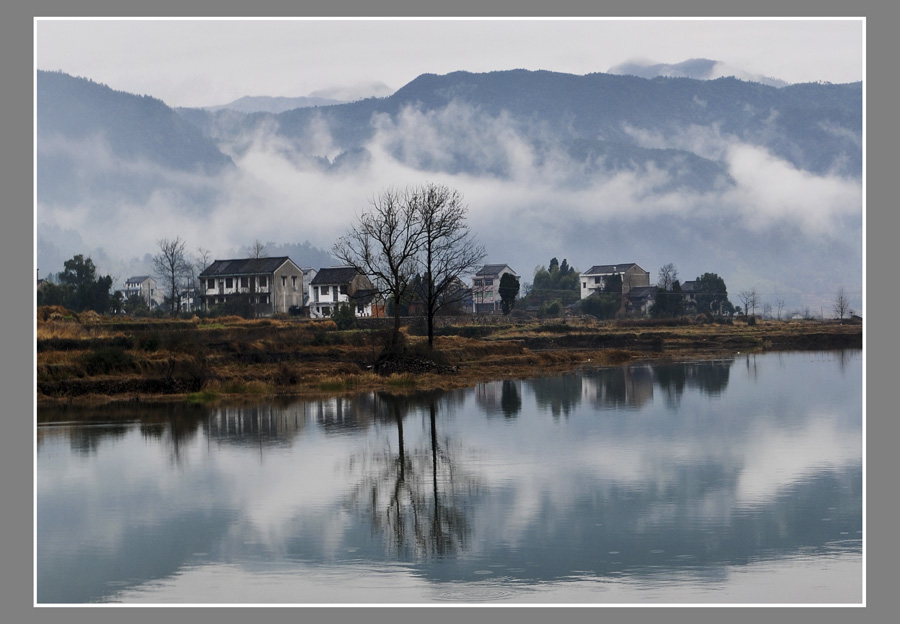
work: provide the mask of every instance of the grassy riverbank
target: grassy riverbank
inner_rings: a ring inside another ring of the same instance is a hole
[[[310,396],[361,392],[382,389],[394,391],[463,387],[484,381],[564,372],[584,365],[601,366],[650,359],[699,359],[770,350],[856,348],[862,347],[862,324],[831,321],[760,321],[756,323],[706,324],[683,322],[659,323],[634,321],[602,322],[587,320],[477,323],[476,319],[460,319],[441,328],[433,351],[428,351],[425,338],[404,332],[405,356],[378,374],[375,367],[389,335],[383,330],[338,330],[334,322],[292,318],[249,320],[233,317],[178,320],[113,318],[89,313],[75,314],[60,308],[39,308],[37,324],[37,405],[65,402],[152,401],[205,401],[248,396]]]

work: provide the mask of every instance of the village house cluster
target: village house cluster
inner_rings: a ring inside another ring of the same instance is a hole
[[[182,294],[182,307],[185,311],[225,309],[255,316],[270,316],[274,314],[304,315],[313,318],[329,318],[338,306],[349,305],[357,317],[386,317],[386,304],[370,278],[349,266],[314,269],[299,266],[286,256],[216,260],[200,273],[197,288],[185,290]],[[603,292],[610,279],[617,275],[620,279],[627,312],[637,315],[648,315],[656,293],[656,286],[651,285],[649,272],[634,263],[593,266],[579,275],[581,299]],[[470,314],[500,314],[502,310],[499,286],[504,274],[520,277],[508,264],[485,264],[473,275],[469,285],[459,281],[456,291],[460,309]],[[137,294],[152,309],[163,306],[164,294],[150,275],[128,277],[123,292],[127,298]],[[693,281],[681,284],[686,302],[693,300]]]

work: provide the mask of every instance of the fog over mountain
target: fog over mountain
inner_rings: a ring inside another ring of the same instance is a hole
[[[340,100],[327,98],[302,96],[296,97],[245,96],[227,104],[215,106],[204,107],[204,109],[213,112],[224,110],[230,110],[243,113],[251,113],[262,112],[275,114],[298,108],[307,107],[324,106],[345,103]]]
[[[783,299],[789,311],[805,307],[829,317],[835,292],[843,285],[855,310],[862,311],[862,85],[801,84],[778,87],[731,78],[699,79],[605,74],[576,75],[515,70],[482,74],[422,75],[387,97],[273,113],[170,108],[154,98],[117,92],[88,80],[57,73],[37,72],[37,209],[38,265],[44,274],[61,270],[63,261],[76,253],[91,254],[101,270],[125,278],[155,252],[157,238],[181,236],[192,253],[200,247],[221,258],[257,240],[302,247],[314,265],[382,189],[436,181],[461,191],[470,207],[470,225],[487,249],[489,262],[509,264],[529,283],[535,268],[556,257],[583,271],[596,264],[636,262],[655,276],[660,265],[674,262],[683,281],[711,271],[724,277],[734,304],[738,290],[756,288],[763,303]]]
[[[668,77],[681,77],[702,80],[710,80],[725,77],[734,77],[742,80],[756,82],[780,88],[789,84],[782,80],[752,73],[733,67],[721,62],[708,59],[698,58],[674,64],[667,64],[636,60],[620,64],[609,69],[607,73],[621,75],[630,75],[645,78]]]

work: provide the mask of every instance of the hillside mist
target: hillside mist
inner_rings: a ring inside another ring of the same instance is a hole
[[[155,253],[155,239],[180,235],[191,249],[210,249],[217,258],[258,239],[326,251],[381,189],[433,181],[459,189],[470,206],[470,221],[493,262],[509,263],[528,283],[535,267],[559,256],[581,270],[595,264],[637,262],[654,277],[659,266],[673,261],[684,281],[707,271],[721,274],[732,292],[755,287],[764,302],[784,299],[789,307],[827,308],[840,284],[861,312],[862,256],[862,85],[805,84],[779,87],[729,78],[711,80],[603,74],[575,75],[515,70],[482,74],[422,75],[388,97],[274,113],[170,108],[153,98],[116,92],[85,79],[40,71],[37,77],[38,265],[92,250],[113,264]]]

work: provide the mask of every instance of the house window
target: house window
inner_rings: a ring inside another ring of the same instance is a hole
[[[211,290],[215,289],[215,280],[213,279],[208,279],[207,282],[207,289]]]
[[[246,289],[249,287],[248,278],[249,277],[243,276],[240,279],[240,284],[241,288]]]
[[[268,286],[268,280],[267,276],[259,276],[258,279],[258,283],[260,288],[264,288]]]
[[[262,299],[261,303],[265,304],[269,304],[269,294],[265,294],[260,298]]]
[[[474,285],[477,286],[481,286],[483,285],[483,281],[479,279],[475,279],[474,281]]]
[[[287,277],[285,276],[281,276],[282,283],[282,287],[286,287],[286,283]]]
[[[489,278],[487,278],[484,280],[484,284],[487,286],[493,285],[493,279]]]
[[[330,295],[330,287],[328,286],[322,286],[321,289],[321,294],[324,296]]]
[[[233,288],[233,278],[229,277],[225,279],[225,286],[228,290],[229,289]]]
[[[585,289],[587,288],[587,283],[585,282],[582,283],[582,288]]]
[[[297,289],[297,276],[291,276],[292,284],[292,288],[295,292]]]
[[[346,295],[347,293],[347,286],[345,285],[341,285],[340,288],[340,294],[342,295]]]

